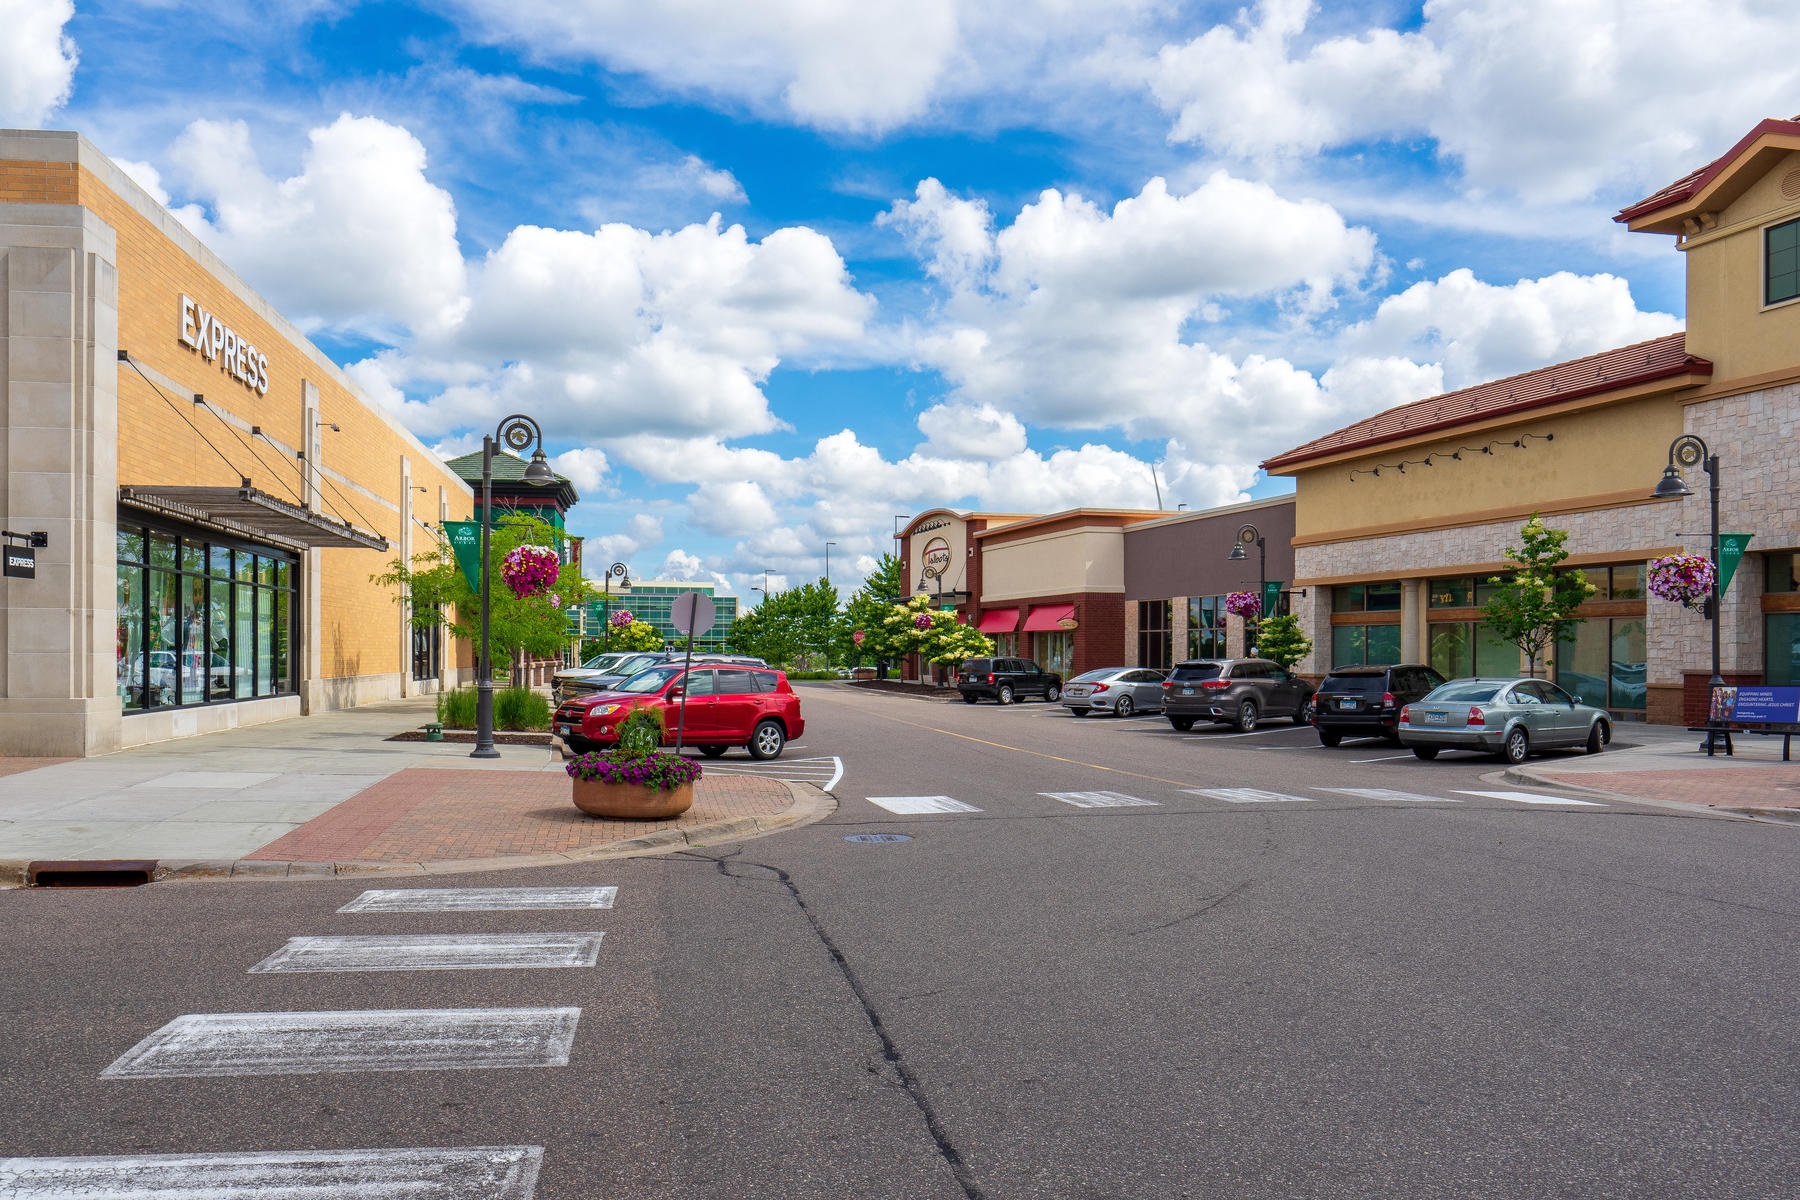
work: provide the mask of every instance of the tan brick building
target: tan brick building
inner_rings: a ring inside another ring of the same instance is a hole
[[[76,133],[0,131],[0,450],[7,468],[0,510],[7,531],[46,533],[32,577],[0,581],[0,754],[78,755],[437,689],[461,670],[441,635],[414,635],[393,593],[369,577],[435,544],[435,523],[472,514],[471,489],[112,162]]]

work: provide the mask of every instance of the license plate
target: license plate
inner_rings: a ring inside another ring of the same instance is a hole
[[[559,725],[554,728],[558,734],[568,734],[572,731],[572,727],[568,725]]]
[[[1424,723],[1430,725],[1447,725],[1448,714],[1444,713],[1426,713],[1424,716]]]
[[[1337,701],[1337,707],[1341,710],[1345,710],[1354,709],[1357,705],[1357,701],[1350,699],[1341,699]]]
[[[1194,695],[1194,689],[1190,687],[1185,687],[1181,689],[1181,695]]]

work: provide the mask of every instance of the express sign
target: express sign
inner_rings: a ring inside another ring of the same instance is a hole
[[[186,294],[180,296],[180,341],[198,351],[207,361],[218,361],[228,374],[261,394],[266,394],[269,386],[267,357]]]

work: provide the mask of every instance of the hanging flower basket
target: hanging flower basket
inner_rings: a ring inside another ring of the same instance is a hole
[[[1682,554],[1655,559],[1650,563],[1648,581],[1649,591],[1659,598],[1691,608],[1700,608],[1711,596],[1716,574],[1715,567],[1710,558],[1702,555]]]
[[[915,627],[921,630],[929,629],[933,623],[931,617],[925,614],[921,613],[914,618]]]
[[[501,573],[504,581],[517,597],[525,598],[548,592],[555,583],[561,567],[560,559],[556,551],[543,547],[526,545],[515,548],[503,560]]]
[[[609,623],[616,628],[622,628],[634,623],[634,615],[628,610],[620,610],[611,614],[608,619]]]
[[[1253,593],[1245,591],[1229,593],[1226,600],[1226,608],[1231,613],[1247,619],[1259,615],[1262,607],[1260,597]]]

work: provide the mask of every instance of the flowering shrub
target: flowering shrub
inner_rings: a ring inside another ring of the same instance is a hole
[[[533,545],[521,545],[508,553],[502,563],[502,578],[516,595],[523,598],[547,592],[555,583],[561,568],[560,558],[555,550]]]
[[[1692,608],[1697,608],[1710,598],[1716,576],[1714,564],[1704,555],[1681,554],[1659,558],[1652,561],[1649,568],[1648,585],[1650,592],[1660,598]]]
[[[644,755],[631,755],[616,751],[584,753],[573,758],[565,766],[566,773],[573,779],[611,783],[633,784],[659,790],[671,790],[698,781],[702,775],[702,767],[698,761],[670,753],[655,752]]]
[[[1231,613],[1247,619],[1259,615],[1262,607],[1260,597],[1253,593],[1245,591],[1229,593],[1226,600],[1226,608]]]
[[[609,623],[615,627],[621,628],[630,625],[635,618],[629,610],[620,610],[611,614],[608,619]]]

